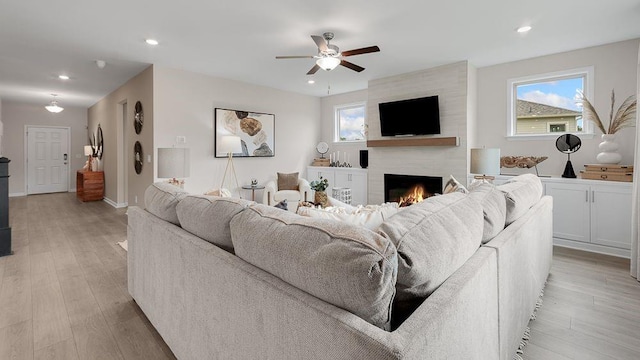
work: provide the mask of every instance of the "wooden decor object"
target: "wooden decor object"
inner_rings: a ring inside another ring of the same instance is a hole
[[[584,164],[585,170],[581,171],[581,177],[584,179],[629,182],[633,181],[633,165],[622,165],[600,164]]]
[[[439,137],[435,138],[402,138],[379,140],[367,140],[367,147],[390,147],[413,146],[459,146],[459,141],[458,137]]]
[[[76,186],[78,199],[83,202],[92,201],[101,201],[104,197],[104,171],[77,171],[77,181]]]

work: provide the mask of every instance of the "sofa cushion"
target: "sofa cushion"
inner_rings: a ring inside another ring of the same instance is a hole
[[[145,191],[144,200],[146,210],[158,217],[164,220],[172,223],[176,225],[180,225],[176,210],[176,206],[180,200],[187,196],[187,192],[180,188],[165,182],[158,182],[150,185]]]
[[[473,198],[482,205],[484,221],[482,241],[483,244],[487,242],[493,238],[504,229],[506,218],[506,200],[504,194],[492,184],[483,182],[475,185],[469,193],[469,196]]]
[[[434,291],[452,274],[470,258],[480,246],[482,235],[483,218],[481,206],[472,198],[465,194],[456,192],[450,194],[431,197],[420,203],[413,205],[391,217],[382,224],[379,231],[389,237],[398,250],[398,273],[396,302],[393,311],[399,310],[398,316],[407,316],[428,296]]]
[[[228,251],[233,252],[233,247],[231,239],[230,227],[229,223],[234,216],[243,210],[253,202],[246,200],[222,197],[190,195],[183,198],[177,205],[177,214],[181,227],[187,231],[203,239]]]
[[[346,208],[333,206],[325,208],[309,207],[302,206],[298,208],[297,213],[303,216],[327,219],[349,223],[355,225],[362,226],[371,230],[377,230],[383,221],[395,214],[399,211],[398,203],[393,202],[380,205],[373,205],[353,207]]]
[[[299,186],[298,185],[298,172],[294,173],[287,174],[283,173],[277,173],[277,179],[278,191],[287,190],[293,190],[298,191]]]
[[[506,224],[507,226],[522,216],[535,204],[539,201],[542,196],[543,190],[542,184],[540,180],[536,175],[530,174],[524,174],[515,177],[504,184],[498,186],[497,188],[505,194],[506,200]]]
[[[391,315],[391,306],[395,291],[397,260],[396,249],[389,240],[375,233],[356,226],[336,221],[304,217],[260,204],[254,204],[231,220],[231,233],[236,255],[248,262],[274,275],[288,283],[320,299],[346,310],[383,329],[389,329]]]

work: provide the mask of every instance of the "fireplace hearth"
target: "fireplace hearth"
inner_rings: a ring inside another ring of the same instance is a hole
[[[421,201],[429,197],[442,192],[442,177],[409,175],[389,174],[384,174],[385,202],[397,202],[402,206],[407,206]]]

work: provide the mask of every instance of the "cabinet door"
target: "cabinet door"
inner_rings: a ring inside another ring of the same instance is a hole
[[[335,181],[334,176],[334,170],[328,167],[307,167],[307,177],[306,179],[309,183],[315,180],[320,180],[320,177],[328,179],[329,183],[329,188],[333,187],[334,181]]]
[[[566,239],[584,242],[590,242],[590,228],[588,222],[590,218],[590,189],[589,185],[572,184],[546,183],[546,194],[553,197],[553,236],[557,238]]]
[[[631,216],[632,210],[631,189],[627,187],[592,185],[591,190],[591,242],[602,245],[626,249],[631,249]]]
[[[335,177],[335,185],[332,187],[345,188],[350,188],[352,196],[352,205],[366,205],[368,193],[367,190],[367,175],[360,172],[353,172],[338,170],[336,170]]]

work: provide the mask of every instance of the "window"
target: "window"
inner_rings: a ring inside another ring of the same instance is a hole
[[[509,80],[509,109],[508,136],[515,138],[538,138],[542,136],[549,135],[556,137],[558,133],[568,133],[591,134],[593,128],[591,124],[583,121],[581,108],[577,101],[580,93],[584,93],[588,98],[592,100],[593,78],[593,68],[591,67]]]
[[[365,103],[356,103],[358,104],[353,104],[338,106],[335,109],[335,133],[334,142],[350,142],[365,141]]]

